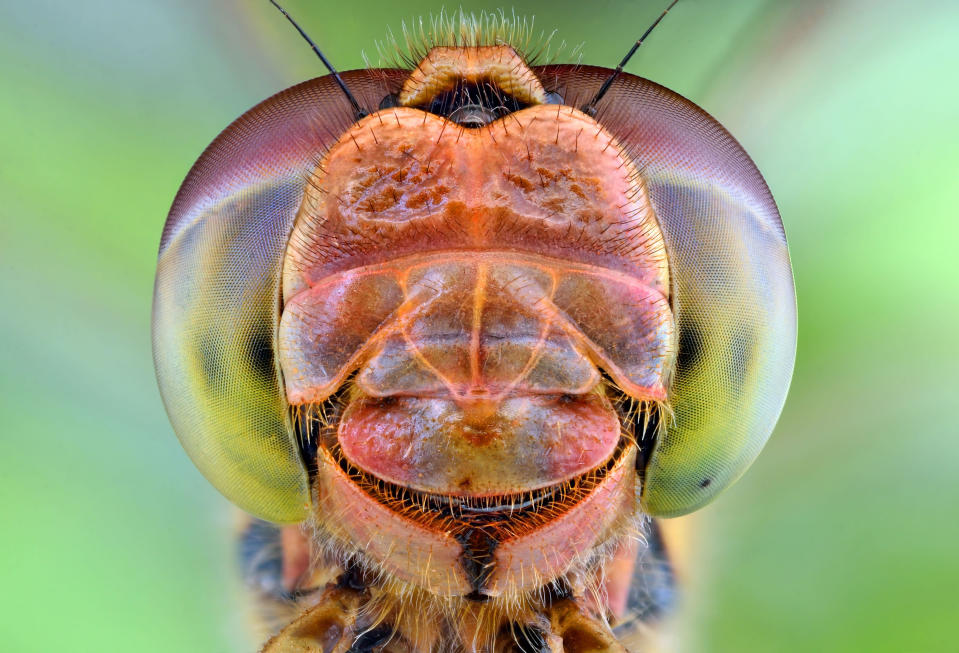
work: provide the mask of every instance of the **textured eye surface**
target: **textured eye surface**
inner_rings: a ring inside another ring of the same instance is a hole
[[[307,515],[309,500],[307,472],[298,450],[275,359],[275,337],[280,307],[279,285],[284,249],[310,173],[318,157],[353,120],[351,109],[329,77],[295,86],[259,104],[226,129],[197,161],[177,195],[162,236],[154,297],[154,356],[162,395],[177,435],[200,470],[228,498],[255,515],[277,522],[301,521]],[[381,98],[386,92],[387,75],[363,72],[347,75],[357,93]]]
[[[677,362],[668,401],[674,416],[666,425],[646,466],[643,504],[649,515],[676,516],[702,507],[746,470],[770,435],[784,403],[792,373],[796,342],[796,299],[786,239],[779,213],[763,178],[745,151],[719,123],[690,101],[648,80],[626,75],[612,87],[596,118],[618,138],[641,171],[666,241],[673,283],[673,309],[678,320],[679,342]],[[607,75],[604,69],[558,66],[539,71],[542,79],[572,98],[588,97]]]
[[[327,77],[296,86],[257,106],[228,128],[201,157],[183,185],[164,230],[156,285],[154,347],[161,388],[178,436],[201,470],[230,498],[253,513],[276,522],[304,519],[309,503],[308,479],[294,434],[276,355],[284,251],[318,155],[333,145],[354,120],[349,107]],[[624,74],[598,108],[597,120],[617,138],[638,169],[666,243],[679,348],[668,396],[669,417],[648,460],[644,473],[643,506],[649,514],[669,517],[701,507],[742,474],[761,449],[778,417],[791,376],[796,334],[795,296],[784,233],[775,204],[759,172],[741,147],[714,119],[685,99],[649,81]],[[554,66],[535,69],[545,85],[572,104],[591,95],[607,74],[603,68]],[[350,73],[353,91],[369,98],[390,96],[403,73]],[[614,355],[629,343],[606,347]]]

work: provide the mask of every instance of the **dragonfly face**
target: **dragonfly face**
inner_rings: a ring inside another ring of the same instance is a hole
[[[732,137],[697,106],[651,82],[623,73],[593,110],[584,110],[610,71],[582,66],[530,66],[512,46],[477,33],[471,42],[432,47],[414,70],[385,69],[348,72],[342,78],[369,114],[359,117],[328,76],[293,87],[255,107],[220,135],[195,165],[178,194],[163,234],[155,295],[154,350],[161,390],[177,434],[201,470],[234,502],[265,521],[311,525],[303,531],[257,526],[254,531],[282,544],[286,591],[302,596],[301,611],[263,650],[619,649],[634,618],[664,606],[653,576],[665,564],[656,529],[643,519],[684,514],[708,502],[748,467],[771,432],[789,385],[795,342],[795,299],[784,233],[775,205],[759,172]]]

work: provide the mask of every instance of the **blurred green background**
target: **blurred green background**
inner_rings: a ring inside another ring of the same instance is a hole
[[[681,622],[682,639],[690,651],[955,651],[959,598],[959,440],[954,411],[959,395],[959,253],[955,196],[959,174],[959,3],[683,0],[627,68],[694,99],[724,123],[754,157],[779,202],[791,245],[800,306],[799,354],[792,391],[779,426],[764,453],[743,480],[700,514],[688,609]],[[155,386],[150,351],[150,305],[157,243],[166,212],[182,178],[209,140],[245,109],[289,84],[323,73],[306,47],[266,1],[4,1],[0,6],[0,487],[4,522],[0,550],[0,649],[12,652],[89,651],[243,651],[244,616],[238,602],[230,549],[231,508],[196,471],[171,432]],[[584,62],[612,66],[665,2],[525,2],[518,0],[505,8],[536,16],[536,25],[581,48]],[[288,6],[341,69],[364,66],[363,51],[377,63],[375,42],[406,19],[440,9],[439,2],[370,0],[341,4],[288,0]]]

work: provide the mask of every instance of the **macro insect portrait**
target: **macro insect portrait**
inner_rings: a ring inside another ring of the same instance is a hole
[[[796,297],[783,223],[763,176],[736,140],[703,109],[655,82],[623,72],[623,67],[675,0],[617,62],[561,63],[541,60],[528,23],[510,16],[456,12],[419,23],[391,66],[338,72],[311,41],[330,73],[282,91],[246,112],[218,136],[195,163],[176,196],[161,237],[153,310],[154,361],[172,428],[199,469],[224,495],[252,516],[237,535],[241,561],[263,628],[265,653],[397,651],[655,651],[658,619],[669,612],[675,592],[668,519],[702,508],[744,473],[769,438],[786,398],[796,350]]]

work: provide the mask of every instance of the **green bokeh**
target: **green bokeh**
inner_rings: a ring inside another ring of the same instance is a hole
[[[959,172],[958,5],[954,2],[743,2],[683,0],[628,68],[689,96],[720,119],[753,155],[779,202],[792,248],[800,305],[799,356],[791,394],[775,437],[744,479],[703,512],[697,524],[698,550],[681,637],[692,651],[955,651],[959,577],[959,437],[954,408],[959,396],[959,222],[954,200]],[[230,555],[231,507],[199,476],[173,436],[155,388],[149,345],[149,315],[156,248],[165,213],[189,165],[218,131],[245,109],[281,88],[320,72],[304,46],[265,1],[145,0],[137,3],[44,1],[0,4],[0,482],[4,527],[0,548],[0,648],[5,651],[242,651],[244,622]],[[581,49],[584,62],[611,65],[657,12],[661,2],[516,2],[516,14],[535,14],[537,26]],[[339,4],[289,0],[290,7],[343,69],[377,62],[375,42],[406,19],[439,9],[439,3],[371,1]]]

